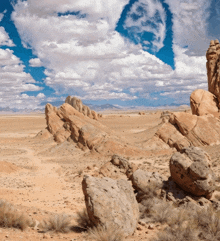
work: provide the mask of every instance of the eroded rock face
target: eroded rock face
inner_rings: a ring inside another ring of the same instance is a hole
[[[124,180],[114,180],[110,178],[97,178],[89,176],[85,176],[82,183],[83,192],[85,196],[85,200],[88,214],[89,218],[94,225],[99,225],[97,224],[105,225],[108,229],[108,227],[112,227],[116,229],[121,229],[126,236],[133,234],[136,228],[138,222],[139,216],[139,208],[131,185],[128,181]]]
[[[210,92],[200,89],[196,89],[198,90],[193,91],[190,97],[190,104],[192,112],[193,115],[202,116],[208,114],[213,114],[214,116],[218,116],[218,101],[215,95],[214,95]]]
[[[65,101],[65,103],[67,103],[71,105],[73,107],[78,111],[81,113],[83,113],[83,115],[87,116],[92,119],[98,120],[98,116],[100,119],[101,115],[98,115],[95,111],[90,109],[88,106],[84,105],[83,104],[81,100],[76,97],[74,97],[68,96]]]
[[[175,112],[170,116],[169,123],[164,123],[161,127],[157,132],[156,135],[171,147],[175,147],[177,150],[181,150],[182,148],[192,146],[190,145],[196,146],[200,146],[215,145],[220,144],[220,121],[217,117],[216,119],[212,114],[208,114],[203,116],[198,116],[183,112]]]
[[[209,199],[214,191],[215,189],[215,176],[211,168],[210,162],[210,158],[206,152],[201,149],[197,147],[187,147],[189,148],[184,148],[182,153],[177,152],[171,157],[170,162],[170,171],[172,179],[184,190],[194,195],[199,196],[205,196]]]
[[[215,95],[217,98],[219,103],[220,101],[220,64],[219,60],[220,50],[220,45],[218,40],[213,41],[213,39],[210,43],[210,45],[206,53],[207,62],[206,67],[207,67],[208,85],[208,91]]]

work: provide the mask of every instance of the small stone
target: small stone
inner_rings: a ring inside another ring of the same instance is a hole
[[[154,228],[154,224],[150,224],[148,227],[148,229],[153,230]]]

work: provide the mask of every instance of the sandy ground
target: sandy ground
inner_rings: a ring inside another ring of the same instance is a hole
[[[75,143],[67,142],[58,145],[52,140],[40,140],[35,136],[46,127],[46,123],[44,114],[30,115],[0,115],[0,198],[8,201],[17,207],[20,211],[25,213],[38,223],[49,218],[52,214],[60,214],[64,213],[70,216],[73,226],[78,224],[76,222],[77,213],[85,208],[84,198],[81,186],[82,179],[84,174],[91,174],[98,170],[104,163],[110,160],[109,157],[104,157],[87,151],[83,151],[76,147]],[[146,115],[139,115],[133,112],[113,113],[105,113],[104,117],[100,120],[103,124],[112,129],[120,136],[123,136],[130,144],[138,146],[142,146],[145,141],[151,138],[159,126],[161,122],[160,116],[161,112],[146,111]],[[76,232],[76,230],[66,234],[59,234],[51,232],[44,233],[36,227],[21,231],[17,229],[0,228],[0,240],[26,241],[45,240],[43,239],[56,240],[90,240],[84,232]],[[169,161],[172,151],[157,153],[152,152],[149,156],[137,157],[131,157],[129,161],[134,162],[142,168],[151,171],[156,171],[165,177],[169,177]],[[136,230],[134,235],[125,239],[127,240],[149,240],[161,227],[156,227],[152,230],[142,226],[138,226],[138,230]],[[219,150],[213,147],[209,147],[206,149],[211,155],[215,164],[219,157]],[[216,171],[218,171],[218,166],[216,163]]]

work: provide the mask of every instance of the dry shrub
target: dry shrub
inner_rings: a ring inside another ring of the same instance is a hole
[[[189,224],[183,227],[184,226],[182,226],[174,228],[170,228],[170,227],[167,228],[163,231],[159,233],[157,238],[152,239],[152,241],[189,241],[199,241],[198,236],[198,232]]]
[[[143,218],[148,218],[150,222],[159,222],[163,224],[168,222],[172,217],[174,213],[175,209],[171,203],[161,200],[157,198],[152,198],[154,199],[148,199],[143,201],[142,204],[145,207],[143,211],[140,216],[140,218],[145,219]]]
[[[220,240],[220,213],[215,211],[212,206],[209,206],[209,207],[201,209],[201,208],[196,210],[196,211],[194,214],[194,218],[198,225],[200,232],[199,236],[201,240],[205,240],[214,241]]]
[[[86,209],[82,209],[84,210],[82,211],[77,212],[77,216],[76,221],[79,227],[86,230],[90,227],[92,227],[91,221],[90,220],[88,216],[87,210]]]
[[[95,240],[98,241],[123,241],[124,239],[124,235],[122,230],[121,229],[117,229],[117,230],[113,227],[107,227],[103,225],[99,225],[96,227],[91,228],[88,230],[88,234],[90,238]]]
[[[70,228],[71,220],[69,216],[65,214],[58,214],[51,216],[46,222],[45,219],[41,225],[41,227],[46,231],[52,231],[57,232],[66,233],[70,231]]]
[[[25,214],[18,212],[14,206],[8,202],[3,200],[0,200],[0,226],[2,227],[9,228],[14,227],[12,228],[17,228],[23,230],[27,228],[28,227],[33,225],[33,223],[30,219],[30,218],[25,215]]]

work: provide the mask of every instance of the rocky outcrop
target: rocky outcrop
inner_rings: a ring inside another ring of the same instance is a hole
[[[217,97],[218,101],[219,104],[220,100],[220,64],[219,60],[220,50],[220,45],[218,40],[213,41],[213,39],[210,43],[210,45],[206,53],[207,62],[206,67],[207,67],[208,85],[208,91],[215,95]]]
[[[208,114],[213,114],[213,115],[218,117],[219,116],[218,109],[218,101],[215,95],[214,95],[210,92],[200,89],[196,89],[198,90],[193,91],[190,97],[190,104],[192,112],[193,115],[202,116]]]
[[[180,112],[175,112],[170,116],[169,123],[164,123],[159,129],[156,134],[156,135],[171,147],[175,147],[177,150],[181,150],[182,148],[192,146],[190,145],[197,146],[202,146],[215,145],[220,144],[220,119],[216,118],[211,114],[209,114],[202,116],[191,115],[190,113]]]
[[[98,117],[101,117],[101,115],[98,115],[95,111],[90,109],[88,106],[84,105],[83,104],[81,100],[76,97],[74,97],[68,96],[65,101],[65,103],[67,103],[71,105],[73,107],[78,111],[84,115],[87,116],[92,119],[98,120]]]
[[[215,189],[215,176],[211,168],[211,162],[210,158],[206,152],[201,149],[197,147],[191,147],[187,148],[184,148],[181,153],[178,152],[173,155],[170,160],[170,171],[172,179],[184,190],[194,195],[199,196],[205,196],[209,199],[214,191]]]
[[[136,147],[131,146],[125,143],[122,139],[118,137],[110,130],[99,122],[84,115],[67,103],[65,103],[59,108],[54,107],[50,104],[46,104],[45,111],[47,126],[47,130],[52,134],[54,139],[57,143],[61,143],[69,139],[72,139],[83,150],[87,148],[101,154],[105,154],[110,155],[117,154],[127,156],[137,155],[146,153],[145,152]]]
[[[83,192],[85,197],[85,201],[88,215],[90,220],[95,226],[99,224],[106,226],[106,228],[112,228],[116,230],[121,229],[126,236],[133,234],[136,228],[138,222],[139,216],[139,208],[131,185],[128,181],[124,180],[115,180],[108,178],[97,178],[89,176],[85,176],[82,183]]]

